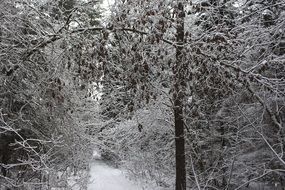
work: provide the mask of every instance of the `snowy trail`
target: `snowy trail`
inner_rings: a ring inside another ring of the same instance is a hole
[[[126,178],[121,170],[114,168],[111,167],[104,163],[103,161],[99,160],[95,160],[92,164],[90,173],[91,177],[90,182],[91,180],[91,184],[89,184],[88,189],[89,190],[142,190],[142,188],[140,188]]]

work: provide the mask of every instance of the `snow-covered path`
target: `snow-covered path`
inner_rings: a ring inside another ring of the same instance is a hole
[[[142,188],[140,188],[126,178],[121,170],[114,168],[111,167],[104,163],[104,162],[100,160],[96,160],[92,163],[90,172],[91,178],[91,184],[89,184],[88,189],[89,190],[142,190]]]

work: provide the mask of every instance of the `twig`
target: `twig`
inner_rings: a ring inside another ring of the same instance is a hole
[[[262,138],[270,149],[282,164],[285,166],[285,162],[278,154],[270,144],[262,133],[259,132],[257,128],[249,119],[244,113],[242,109],[241,111],[241,109],[238,105],[238,107],[242,114],[248,121],[250,124],[255,130]]]
[[[267,175],[267,174],[272,172],[272,170],[271,170],[269,171],[268,171],[263,174],[262,175],[252,179],[244,183],[238,187],[233,190],[237,190],[241,188],[251,182],[259,179]]]
[[[190,159],[192,171],[194,175],[195,180],[198,190],[201,190],[200,183],[199,185],[199,180],[195,170],[193,162],[191,152],[190,155]]]
[[[125,31],[142,34],[143,35],[149,35],[149,33],[135,29],[136,28],[115,28],[115,29],[112,27],[90,27],[88,28],[80,28],[70,31],[70,34],[89,31],[100,31],[107,30],[115,32],[118,31]],[[41,48],[43,48],[51,43],[56,41],[62,38],[62,36],[58,34],[54,34],[51,38],[41,43],[35,47],[30,50],[26,52],[26,56],[25,57],[26,59],[30,57],[34,52]],[[168,44],[173,46],[177,46],[177,44],[166,39],[162,39],[162,41]]]
[[[224,189],[227,190],[229,189],[230,182],[232,177],[233,169],[235,161],[235,156],[232,161],[230,173],[226,188]]]

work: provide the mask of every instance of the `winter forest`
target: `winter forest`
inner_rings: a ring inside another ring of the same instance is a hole
[[[285,190],[285,0],[111,0],[59,0],[0,0],[0,190],[206,190]],[[107,188],[115,179],[110,178],[100,181],[103,175],[113,175],[115,173],[126,182],[126,187]],[[97,178],[91,179],[96,174]]]

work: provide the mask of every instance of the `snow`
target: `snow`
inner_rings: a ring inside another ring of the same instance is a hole
[[[144,189],[140,187],[126,178],[125,174],[119,169],[113,168],[105,163],[101,160],[96,159],[91,165],[90,175],[91,175],[90,181],[92,182],[88,185],[88,190],[142,190]]]
[[[100,154],[98,150],[94,150],[92,158],[93,158],[93,162],[90,165],[90,170],[89,174],[90,174],[89,184],[87,190],[169,190],[169,189],[161,187],[159,187],[154,183],[147,182],[143,180],[139,180],[135,182],[128,179],[123,169],[117,168],[112,167],[105,163]]]

